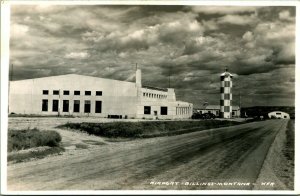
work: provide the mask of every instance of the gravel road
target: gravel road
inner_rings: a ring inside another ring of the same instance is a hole
[[[134,140],[125,142],[111,143],[90,149],[80,150],[76,153],[59,156],[17,164],[8,165],[8,190],[118,190],[145,189],[149,190],[158,189],[237,189],[249,190],[254,187],[269,149],[278,132],[286,128],[288,120],[267,120],[269,121],[254,122],[230,127],[214,129],[167,137]],[[220,184],[204,184],[210,182],[218,183]],[[226,183],[232,183],[229,187]]]

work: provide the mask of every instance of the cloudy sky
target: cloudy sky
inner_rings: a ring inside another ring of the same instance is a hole
[[[130,81],[134,81],[135,63],[142,69],[142,80],[143,84],[160,87],[168,87],[168,78],[171,74],[171,87],[176,89],[177,99],[192,102],[197,107],[205,102],[212,104],[219,104],[220,90],[219,74],[224,71],[226,65],[234,75],[234,105],[239,103],[239,94],[241,94],[242,106],[273,105],[294,105],[295,65],[295,7],[254,7],[170,6],[117,6],[91,5],[81,6],[59,5],[51,6],[13,5],[11,11],[10,56],[10,64],[13,64],[12,80],[16,80],[72,73],[107,78]]]

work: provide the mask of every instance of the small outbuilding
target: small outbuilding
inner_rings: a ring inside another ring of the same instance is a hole
[[[290,115],[287,113],[280,111],[274,111],[269,113],[268,112],[268,116],[269,118],[284,119],[290,119]]]

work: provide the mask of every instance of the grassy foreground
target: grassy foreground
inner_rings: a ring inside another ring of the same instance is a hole
[[[48,155],[62,152],[65,149],[59,146],[62,139],[60,134],[54,131],[40,131],[37,129],[27,129],[23,130],[8,130],[8,161],[21,162],[28,159],[37,158],[42,158]],[[38,149],[34,149],[38,147],[46,147]]]
[[[64,125],[60,126],[60,128],[67,128],[73,130],[77,130],[85,132],[89,134],[111,138],[145,138],[163,136],[175,135],[207,129],[223,127],[241,124],[243,123],[231,121],[210,120],[203,121],[166,121],[134,122],[123,122],[101,123],[89,123],[85,122],[81,123],[68,123]]]

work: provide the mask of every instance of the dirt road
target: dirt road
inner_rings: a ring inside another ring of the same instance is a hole
[[[268,151],[278,132],[286,128],[287,120],[271,120],[267,121],[255,122],[236,126],[196,132],[174,136],[131,141],[104,145],[95,149],[72,155],[51,157],[46,159],[11,165],[8,166],[8,190],[90,190],[147,189],[151,190],[156,189],[250,189],[254,187]],[[218,183],[220,184],[204,184],[210,182]],[[229,187],[226,183],[232,183]]]

